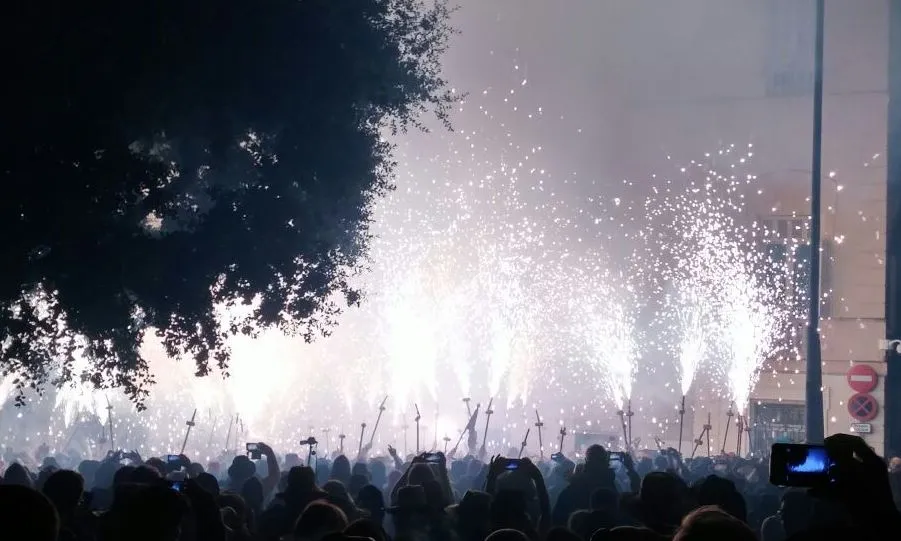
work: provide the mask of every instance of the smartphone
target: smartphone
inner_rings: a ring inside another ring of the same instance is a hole
[[[170,455],[166,455],[166,462],[169,464],[178,464],[181,462],[181,458],[179,455],[175,455],[169,454]]]
[[[831,474],[833,462],[824,446],[820,445],[776,443],[771,447],[770,470],[770,483],[777,486],[807,488],[820,486],[828,484],[834,480]]]
[[[175,491],[180,493],[182,492],[184,487],[182,482],[180,482],[174,481],[170,483],[170,488]]]
[[[427,463],[431,463],[436,464],[441,463],[442,457],[440,453],[427,453],[424,458]]]
[[[550,457],[551,460],[555,462],[560,462],[564,460],[565,458],[563,454],[558,452],[559,453],[553,453]]]
[[[519,469],[521,465],[521,459],[507,459],[505,463],[504,469],[507,471],[515,471]]]
[[[249,456],[251,460],[259,460],[262,456],[262,454],[258,443],[246,443],[246,451]]]

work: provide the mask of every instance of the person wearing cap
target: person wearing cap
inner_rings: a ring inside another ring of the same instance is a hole
[[[449,506],[448,510],[453,522],[457,536],[462,541],[482,541],[489,535],[490,529],[491,496],[487,492],[468,490],[463,496],[459,504]]]
[[[396,538],[412,537],[429,534],[431,509],[429,505],[424,487],[420,485],[408,485],[399,489],[396,494],[396,504],[385,510],[391,517]]]

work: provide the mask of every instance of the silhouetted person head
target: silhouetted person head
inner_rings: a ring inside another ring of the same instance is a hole
[[[95,460],[84,460],[78,464],[77,471],[83,476],[85,483],[85,487],[89,490],[94,487],[95,480],[95,476],[100,466],[100,462]]]
[[[590,506],[592,510],[600,510],[612,513],[618,511],[619,505],[619,496],[617,492],[607,488],[600,488],[591,493],[590,500]]]
[[[203,472],[196,477],[196,484],[215,498],[219,496],[220,492],[220,487],[217,478],[209,473]]]
[[[179,539],[182,521],[188,510],[187,505],[181,495],[163,483],[159,482],[152,485],[124,485],[117,491],[114,503],[108,514],[113,533],[113,539],[120,539],[132,541],[174,541]]]
[[[701,482],[697,487],[697,503],[702,506],[717,506],[722,510],[728,513],[742,522],[747,522],[747,512],[745,500],[736,488],[733,482],[718,476],[710,475]]]
[[[234,458],[232,463],[227,472],[232,488],[240,489],[244,482],[256,473],[256,466],[246,455],[239,455]]]
[[[810,496],[804,490],[789,490],[783,494],[779,511],[779,515],[786,535],[790,536],[803,531],[808,528],[813,510],[813,503]]]
[[[359,519],[350,524],[343,532],[346,536],[365,538],[369,538],[375,541],[386,541],[386,535],[384,530],[381,525],[369,519]]]
[[[526,534],[517,530],[507,528],[509,529],[499,529],[490,534],[485,541],[530,541]]]
[[[303,466],[295,466],[290,469],[288,473],[287,484],[287,492],[308,492],[314,490],[316,486],[317,477],[313,470],[309,467]]]
[[[347,456],[341,455],[334,460],[330,474],[330,479],[340,481],[346,485],[350,481],[351,473],[351,466]]]
[[[255,512],[261,511],[265,500],[263,487],[261,481],[256,477],[252,477],[245,481],[241,489],[241,495],[249,508]]]
[[[367,485],[360,490],[356,500],[357,505],[366,511],[375,523],[382,524],[384,519],[385,514],[384,497],[382,491],[375,486],[371,485]]]
[[[37,476],[34,486],[37,490],[42,491],[43,486],[47,479],[60,468],[52,466],[50,467],[42,467]]]
[[[415,464],[410,470],[407,485],[424,485],[426,481],[432,480],[434,479],[434,475],[428,464]]]
[[[337,480],[331,480],[323,485],[322,490],[336,500],[343,502],[352,502],[352,500],[345,485],[341,482]]]
[[[368,481],[369,475],[369,470],[367,464],[362,462],[358,462],[353,465],[351,473],[353,475],[360,475],[366,477]]]
[[[753,531],[744,523],[728,513],[714,506],[705,506],[697,509],[686,516],[672,541],[756,541],[756,537]]]
[[[152,457],[145,461],[145,465],[151,467],[157,471],[161,475],[165,475],[169,470],[168,464],[158,457]]]
[[[9,466],[4,474],[2,484],[7,485],[14,485],[32,488],[33,484],[31,477],[26,468],[17,462],[14,462]]]
[[[585,454],[585,467],[586,471],[590,470],[603,469],[609,468],[609,454],[603,446],[595,444],[588,447]]]
[[[242,523],[246,523],[248,514],[247,505],[245,501],[241,495],[232,491],[225,491],[220,494],[216,501],[219,507],[223,508],[227,507],[233,509]]]
[[[356,499],[361,489],[365,486],[369,484],[368,478],[366,476],[358,474],[353,474],[351,478],[347,487],[348,491],[352,498]]]
[[[579,535],[568,529],[560,527],[556,527],[547,532],[545,539],[547,541],[582,541]]]
[[[622,526],[609,529],[602,529],[595,532],[590,536],[589,541],[669,541],[671,537],[661,535],[648,528],[627,526]]]
[[[4,530],[4,538],[26,541],[56,541],[60,526],[57,512],[50,500],[42,494],[28,487],[14,484],[2,484],[0,488],[0,524]]]
[[[43,487],[43,492],[53,504],[62,517],[69,517],[75,512],[83,496],[84,488],[84,479],[79,473],[69,470],[59,470],[49,476]]]
[[[117,487],[124,484],[128,484],[132,482],[132,477],[136,468],[133,466],[123,466],[118,468],[113,475],[113,487]]]
[[[688,487],[682,479],[672,474],[664,472],[651,472],[642,481],[639,494],[640,499],[643,505],[654,507],[659,510],[666,509],[672,509],[678,506],[683,506],[688,495]]]
[[[384,487],[387,482],[387,469],[384,463],[379,460],[372,460],[369,465],[370,479],[370,483],[375,486],[380,488]]]
[[[336,506],[320,501],[316,501],[307,506],[298,518],[294,528],[294,539],[309,541],[317,541],[329,534],[343,532],[348,526],[348,520],[344,512]]]
[[[155,484],[161,481],[162,477],[159,471],[155,468],[145,465],[141,465],[131,469],[130,482],[142,484]]]

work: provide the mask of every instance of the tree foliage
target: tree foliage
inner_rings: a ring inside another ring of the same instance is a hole
[[[348,279],[363,265],[372,203],[391,188],[391,146],[383,139],[387,131],[417,126],[420,113],[434,111],[444,122],[454,99],[441,76],[439,60],[451,32],[447,4],[424,5],[421,0],[170,0],[80,3],[39,0],[9,7],[4,27],[6,92],[0,164],[4,192],[0,198],[0,262],[0,371],[15,375],[20,389],[84,378],[99,386],[121,386],[139,405],[153,377],[138,347],[150,329],[158,334],[170,355],[194,358],[199,376],[228,365],[227,337],[273,326],[311,338],[326,331],[341,308],[360,299]],[[245,319],[222,322],[217,306],[252,303],[254,308]],[[86,374],[72,370],[80,354],[91,360]]]

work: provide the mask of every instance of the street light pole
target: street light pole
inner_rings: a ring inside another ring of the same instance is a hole
[[[820,313],[821,180],[822,172],[822,120],[823,98],[823,75],[825,0],[816,0],[816,29],[814,66],[812,155],[811,178],[811,244],[810,267],[809,300],[806,361],[807,374],[806,383],[806,419],[807,441],[811,443],[821,443],[824,439],[824,415],[823,411],[821,347],[819,327]]]
[[[884,343],[886,352],[885,403],[885,456],[896,456],[901,446],[901,349],[895,341],[901,336],[901,277],[898,272],[901,261],[901,0],[890,0],[889,7],[889,94],[887,146],[887,168],[886,245],[885,304],[886,336],[891,342]]]

